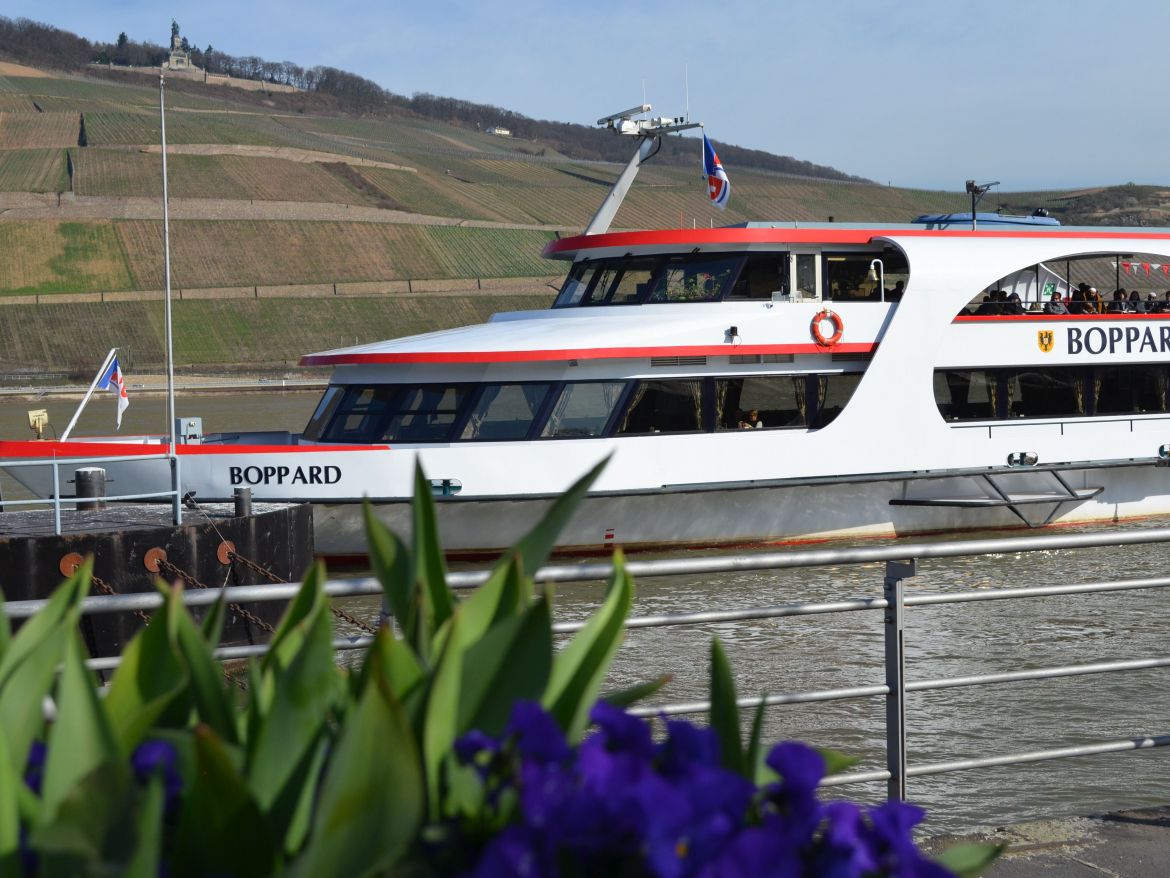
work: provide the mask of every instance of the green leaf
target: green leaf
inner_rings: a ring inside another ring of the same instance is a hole
[[[164,603],[147,626],[138,632],[123,651],[121,663],[116,670],[105,698],[105,707],[124,757],[128,756],[168,706],[186,692],[188,675],[172,651],[168,630],[169,603]]]
[[[377,518],[368,499],[363,499],[363,514],[370,566],[382,587],[386,606],[394,616],[406,641],[418,648],[418,604],[414,599],[415,589],[411,571],[411,562],[405,544]]]
[[[20,811],[17,790],[24,785],[22,773],[14,768],[8,752],[7,737],[0,728],[0,878],[6,878],[20,874],[17,856],[20,832]]]
[[[59,623],[42,637],[12,670],[0,691],[0,734],[7,735],[10,766],[19,773],[23,771],[32,742],[40,737],[45,724],[43,716],[43,703],[56,681],[57,670],[67,642],[73,635],[73,628],[65,623]],[[17,637],[25,632],[23,627]]]
[[[936,862],[955,874],[959,878],[976,878],[1007,848],[1006,844],[970,843],[952,846],[936,858]]]
[[[816,747],[825,762],[826,768],[826,776],[829,776],[842,773],[856,766],[862,761],[860,757],[852,756],[830,748]]]
[[[216,648],[220,643],[226,618],[226,601],[221,593],[220,599],[210,606],[202,621],[200,628],[203,638],[212,649]]]
[[[427,696],[424,714],[422,747],[428,806],[428,816],[433,821],[441,817],[440,786],[442,763],[450,751],[458,733],[458,719],[463,666],[463,652],[459,649],[461,614],[456,613],[448,622],[449,630],[445,646],[439,657]]]
[[[347,875],[358,876],[389,873],[415,838],[422,823],[424,808],[424,784],[417,745],[400,702],[395,698],[380,662],[372,670],[372,679],[338,741],[321,787],[320,799],[307,850],[290,871],[290,875],[311,878],[322,875]],[[392,637],[385,628],[376,635],[376,641]]]
[[[125,878],[155,878],[159,875],[162,852],[162,825],[164,816],[165,794],[162,778],[156,774],[150,780],[141,802],[136,822],[137,837],[132,857],[123,874]]]
[[[739,721],[739,715],[734,681],[726,655],[718,639],[714,637],[711,642],[710,705],[709,721],[719,738],[722,764],[724,768],[745,775],[745,761]]]
[[[207,623],[217,613],[216,609],[206,618],[203,630],[197,627],[182,600],[181,587],[165,590],[168,605],[167,634],[171,650],[183,667],[189,684],[189,695],[200,720],[210,726],[221,738],[230,743],[237,743],[241,740],[237,720],[225,688],[221,665],[214,659],[212,642],[205,638]],[[215,605],[222,615],[222,600]]]
[[[520,557],[522,572],[531,577],[547,560],[557,538],[574,513],[589,489],[599,476],[609,460],[607,456],[576,482],[554,502],[538,524],[516,544],[513,552]]]
[[[358,691],[359,695],[371,682],[375,667],[379,669],[391,690],[399,701],[403,701],[424,684],[424,673],[414,652],[404,643],[388,632],[387,637],[376,637],[367,654],[366,662],[363,666],[363,679]]]
[[[177,878],[201,878],[208,875],[231,875],[237,878],[258,878],[274,873],[277,862],[278,847],[267,824],[226,747],[209,727],[201,726],[195,729],[196,767],[191,788],[185,799],[176,838],[176,848],[171,861]]]
[[[624,624],[633,597],[633,582],[625,568],[621,550],[614,553],[614,570],[605,601],[587,623],[555,658],[548,686],[541,703],[557,720],[571,741],[577,740],[588,725],[588,713],[624,635]]]
[[[92,569],[92,558],[85,560],[79,569],[55,590],[44,607],[22,625],[16,636],[9,643],[0,662],[0,692],[13,672],[33,651],[37,650],[42,641],[51,636],[58,627],[68,619],[75,620],[79,612],[80,601],[88,591]]]
[[[248,781],[259,805],[266,812],[281,796],[326,723],[332,706],[341,692],[341,675],[335,663],[332,641],[332,619],[322,585],[323,572],[319,566],[308,575],[303,590],[315,596],[312,606],[300,615],[294,632],[290,631],[285,637],[285,653],[281,662],[263,669],[264,683],[273,685],[272,704],[249,742]],[[295,653],[288,650],[295,643]]]
[[[447,585],[444,560],[438,534],[434,502],[430,484],[423,471],[420,463],[416,459],[413,511],[413,559],[414,569],[412,579],[421,589],[424,603],[422,616],[423,634],[429,639],[449,619],[454,611],[454,600]]]
[[[459,611],[462,616],[461,633],[464,644],[470,644],[481,638],[493,624],[504,618],[513,617],[525,611],[531,601],[531,590],[524,578],[519,557],[514,554],[498,565],[492,576],[468,598],[460,603]]]
[[[51,820],[68,793],[78,782],[104,763],[121,760],[117,739],[104,709],[97,696],[95,678],[85,666],[84,650],[79,635],[75,632],[67,639],[61,678],[57,691],[58,716],[51,729],[42,792],[42,816]]]
[[[548,601],[542,597],[523,613],[500,621],[465,651],[457,730],[461,734],[473,728],[495,735],[501,733],[506,725],[514,702],[518,700],[536,700],[542,695],[549,678],[552,661],[552,620]],[[465,607],[461,607],[458,614],[462,617]]]
[[[315,563],[308,572],[297,595],[287,609],[271,639],[269,649],[261,662],[261,669],[266,672],[276,667],[287,667],[300,650],[308,625],[307,619],[321,611],[322,598],[321,589],[326,577],[323,565]]]
[[[766,705],[761,701],[757,706],[754,714],[744,759],[747,778],[753,781],[758,787],[774,781],[777,777],[776,773],[766,765],[762,744],[762,734]]]
[[[130,859],[134,841],[133,834],[125,830],[132,821],[134,797],[130,767],[123,759],[103,761],[70,788],[50,821],[33,826],[28,843],[39,853],[41,865],[40,875],[50,878],[62,878],[100,873],[99,865],[123,863]]]
[[[319,791],[319,780],[332,743],[328,735],[321,734],[316,745],[306,756],[303,771],[299,772],[295,785],[290,784],[287,793],[293,800],[284,803],[284,809],[287,813],[287,829],[283,841],[284,850],[290,855],[301,850],[311,829]],[[347,715],[343,725],[347,725],[352,719],[352,715]]]
[[[627,708],[659,692],[673,679],[673,675],[667,674],[651,680],[631,686],[601,694],[600,699],[611,705],[622,708]]]

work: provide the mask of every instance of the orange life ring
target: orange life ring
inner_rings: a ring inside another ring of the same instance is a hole
[[[837,344],[843,336],[843,323],[839,315],[829,309],[824,308],[813,317],[810,328],[813,338],[819,346],[828,348]],[[821,328],[822,322],[827,320],[832,324],[834,331],[832,335],[826,338]]]

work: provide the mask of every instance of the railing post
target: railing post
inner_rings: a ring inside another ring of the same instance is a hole
[[[60,482],[58,465],[55,458],[52,463],[53,491],[54,534],[60,536],[62,532],[61,513]]]
[[[182,506],[180,490],[181,478],[180,479],[179,459],[172,445],[170,459],[172,498],[172,515],[173,523],[176,527],[182,524]]]
[[[904,578],[916,576],[916,562],[912,558],[909,562],[887,561],[884,585],[884,596],[887,602],[884,620],[885,668],[885,682],[888,689],[886,700],[886,755],[889,774],[887,797],[891,800],[905,800],[907,796],[905,707],[904,634]]]

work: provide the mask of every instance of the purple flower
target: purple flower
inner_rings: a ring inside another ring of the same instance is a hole
[[[492,756],[500,750],[500,744],[496,739],[479,730],[472,730],[456,740],[454,746],[454,751],[459,761],[463,764],[469,764],[475,762],[478,755],[486,752]]]
[[[662,770],[669,775],[677,775],[686,773],[698,766],[709,766],[716,767],[720,765],[720,748],[718,736],[714,729],[709,727],[699,727],[689,722],[666,720],[668,738],[658,746],[657,751]]]
[[[532,834],[525,827],[511,826],[504,829],[489,842],[474,870],[471,874],[472,878],[535,878],[553,873],[542,860]]]
[[[821,843],[813,857],[811,867],[814,874],[828,878],[857,878],[878,873],[878,859],[871,849],[862,810],[858,805],[850,802],[835,802],[825,806],[826,823]]]
[[[166,803],[165,807],[168,812],[172,810],[183,790],[183,780],[177,769],[177,752],[173,745],[163,740],[151,739],[143,742],[136,748],[131,757],[132,768],[139,783],[146,784],[155,773],[161,773],[163,779]]]
[[[26,786],[39,796],[42,787],[44,768],[47,756],[47,749],[45,743],[35,739],[30,746],[26,764],[24,779]]]
[[[600,727],[598,734],[610,750],[627,753],[648,762],[654,757],[654,748],[649,727],[642,719],[632,716],[620,708],[600,700],[593,707],[589,719]]]
[[[909,803],[897,801],[890,801],[870,809],[870,846],[878,860],[884,874],[896,878],[953,878],[950,872],[922,855],[913,841],[912,830],[925,816],[923,809]]]
[[[564,733],[556,722],[538,703],[530,701],[517,701],[513,707],[505,734],[515,736],[518,749],[522,757],[544,763],[562,762],[570,757],[571,752],[565,740]]]

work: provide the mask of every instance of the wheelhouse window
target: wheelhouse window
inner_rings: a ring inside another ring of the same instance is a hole
[[[625,410],[625,415],[616,433],[624,435],[695,432],[703,430],[703,380],[696,379],[671,381],[639,381],[636,385]]]
[[[512,384],[485,384],[479,390],[460,435],[461,440],[521,440],[527,437],[552,387],[551,383],[516,383]]]
[[[828,297],[835,301],[897,301],[901,299],[908,281],[908,266],[904,254],[889,249],[880,253],[870,252],[832,253],[825,255],[825,286]]]
[[[714,379],[716,432],[745,429],[804,428],[808,425],[808,410],[807,375],[790,376],[768,376]]]
[[[625,388],[625,382],[616,381],[597,382],[567,383],[561,390],[540,435],[544,438],[591,438],[603,435]]]
[[[725,289],[731,286],[743,261],[742,255],[698,258],[686,256],[669,257],[657,271],[651,284],[646,301],[650,303],[685,302],[705,302],[720,301]]]
[[[316,438],[324,442],[437,442],[450,441],[453,427],[470,384],[409,386],[383,385],[345,387],[339,398],[328,392],[305,433],[307,438]]]
[[[748,254],[747,260],[737,279],[725,298],[732,301],[749,300],[761,300],[768,301],[782,298],[788,294],[789,286],[789,262],[787,253]]]

